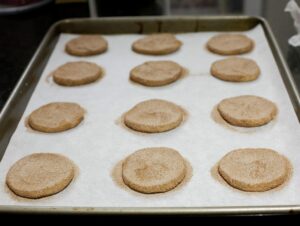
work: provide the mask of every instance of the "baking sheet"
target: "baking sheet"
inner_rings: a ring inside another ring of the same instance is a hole
[[[61,34],[58,42],[19,124],[10,142],[0,165],[0,205],[71,207],[197,207],[289,205],[300,204],[298,192],[300,188],[300,158],[298,151],[300,144],[300,133],[298,121],[260,24],[253,29],[244,33],[256,41],[255,50],[243,56],[256,60],[261,70],[261,75],[258,80],[247,83],[232,83],[219,80],[211,76],[209,72],[211,63],[224,57],[210,53],[204,47],[207,40],[217,32],[205,32],[178,34],[177,38],[183,42],[181,50],[173,54],[164,56],[149,56],[137,54],[131,51],[131,43],[142,35],[104,35],[109,43],[109,52],[98,56],[80,58],[67,55],[64,51],[65,43],[77,35]],[[193,175],[190,181],[184,186],[171,192],[155,195],[145,195],[128,191],[118,186],[111,177],[112,171],[116,164],[138,148],[164,146],[177,149],[189,161],[193,168]],[[288,157],[294,167],[293,176],[284,188],[262,193],[249,193],[236,190],[222,184],[211,176],[211,169],[221,157],[233,149],[245,147],[261,147],[274,149]],[[36,152],[47,152],[62,153],[74,161],[79,168],[79,175],[66,189],[57,195],[37,200],[16,199],[6,190],[5,177],[10,166],[21,157]],[[251,94],[268,98],[277,104],[279,111],[277,119],[269,124],[248,133],[231,130],[215,122],[211,117],[212,108],[223,98],[247,94]],[[186,122],[176,129],[168,132],[156,134],[145,134],[131,132],[116,123],[122,114],[138,103],[151,98],[159,98],[172,101],[188,111],[189,116]],[[53,101],[69,101],[78,103],[87,110],[85,120],[76,128],[61,133],[47,134],[29,131],[24,125],[25,118],[36,108]],[[129,70],[147,60],[175,60],[189,71],[189,75],[169,86],[157,88],[149,88],[128,82]],[[96,83],[79,87],[61,87],[52,82],[48,75],[64,62],[83,60],[97,63],[105,69],[105,76]]]

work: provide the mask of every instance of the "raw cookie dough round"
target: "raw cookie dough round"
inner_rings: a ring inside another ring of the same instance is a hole
[[[228,184],[238,189],[245,191],[260,192],[269,190],[278,186],[285,182],[288,177],[289,173],[289,164],[287,159],[276,152],[270,149],[254,149],[249,148],[245,149],[238,149],[230,152],[221,159],[218,166],[218,170],[219,174],[223,177]]]
[[[248,95],[240,96],[225,99],[219,103],[217,108],[222,118],[232,125],[236,126],[245,127],[254,127],[261,126],[268,123],[276,117],[277,111],[276,105],[272,102],[266,99],[261,97]]]
[[[139,83],[146,86],[161,86],[169,84],[177,80],[181,76],[182,70],[181,66],[176,63],[172,61],[148,61],[132,69],[130,73],[130,79],[135,82]]]
[[[186,174],[186,170],[185,161],[182,157],[176,150],[170,148],[160,147],[158,148],[147,148],[139,150],[135,152],[125,159],[122,166],[122,177],[125,184],[134,190],[144,193],[154,193],[165,192],[170,190],[176,187],[184,178]]]
[[[59,102],[54,102],[43,106],[34,111],[30,114],[28,122],[31,128],[38,131],[50,133],[55,132],[59,132],[67,130],[72,128],[76,126],[83,120],[84,116],[84,109],[79,106],[79,105],[75,103]]]
[[[70,62],[63,65],[54,71],[53,75],[53,79],[57,84],[65,86],[75,86],[82,85],[94,82],[100,78],[102,74],[102,69],[96,64],[87,62],[79,61],[77,62]]]
[[[216,53],[222,55],[233,55],[245,53],[249,52],[253,49],[254,45],[254,43],[251,39],[244,35],[240,34],[220,34],[215,36],[214,36],[208,41],[207,46],[207,47],[211,52]]]
[[[78,37],[71,40],[67,43],[65,48],[66,52],[70,54],[70,55],[79,56],[88,56],[100,54],[108,50],[108,44],[106,40],[100,35],[82,35]]]
[[[137,131],[151,133],[162,132],[174,129],[174,128],[178,127],[183,120],[183,110],[178,106],[170,102],[163,100],[155,99],[144,101],[135,106],[125,114],[124,121],[125,125],[130,128]]]
[[[173,34],[165,33],[161,33],[163,34],[155,34],[149,35],[134,42],[132,46],[132,48],[135,52],[144,54],[155,55],[163,55],[172,53],[178,50],[182,44]]]
[[[244,82],[256,80],[260,73],[260,70],[256,62],[250,59],[237,57],[230,57],[230,58],[219,60],[213,63],[211,67],[211,74],[216,77],[222,80],[236,82]]]
[[[7,186],[17,195],[23,197],[34,199],[52,195],[57,193],[61,191],[69,185],[72,180],[74,176],[74,165],[71,160],[63,156],[58,154],[46,153],[35,153],[37,154],[32,154],[25,157],[16,162],[10,169],[7,174],[6,181]]]

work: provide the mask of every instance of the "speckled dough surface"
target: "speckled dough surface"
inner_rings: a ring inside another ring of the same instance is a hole
[[[8,186],[16,195],[27,198],[35,199],[55,194],[61,191],[66,187],[67,187],[72,180],[74,176],[74,164],[67,158],[63,156],[58,154],[46,153],[36,153],[25,157],[16,162],[10,169],[7,174],[6,183]]]
[[[256,62],[250,59],[238,57],[232,57],[225,59],[216,61],[212,64],[211,69],[211,74],[217,78],[221,79],[222,80],[236,82],[243,82],[252,81],[257,79],[260,73],[260,70]]]
[[[65,51],[71,55],[78,56],[88,56],[100,54],[108,50],[108,44],[106,40],[100,35],[82,35],[78,37],[71,40],[67,43],[65,47]]]
[[[53,79],[57,84],[65,86],[75,86],[82,85],[94,82],[100,78],[102,74],[102,70],[101,67],[96,64],[87,62],[80,61],[76,62],[69,62],[61,66],[53,72]]]
[[[246,149],[239,149],[232,151],[223,157],[219,163],[218,167],[218,171],[220,175],[224,178],[227,183],[236,188],[241,190],[254,192],[255,191],[260,192],[269,190],[278,186],[285,182],[288,177],[289,173],[289,164],[287,159],[276,152],[272,150],[268,149],[253,149],[250,148]]]
[[[211,52],[222,55],[233,55],[245,53],[249,52],[253,49],[254,45],[254,42],[249,38],[245,35],[239,34],[220,34],[212,37],[207,43],[207,47]]]
[[[184,178],[186,174],[186,169],[185,162],[181,155],[174,149],[162,147],[156,148],[147,148],[139,150],[127,157],[122,166],[122,175],[124,183],[134,190],[144,193],[152,193],[165,192],[170,190],[177,186]]]
[[[155,55],[163,55],[172,53],[178,50],[182,44],[173,34],[165,33],[161,33],[163,34],[155,34],[149,35],[136,41],[132,44],[132,48],[135,52],[144,54]]]
[[[156,99],[144,101],[135,106],[125,114],[124,121],[125,125],[130,128],[137,131],[151,133],[162,132],[170,130],[178,127],[183,120],[183,110],[178,106],[168,101]]]
[[[147,86],[161,86],[169,84],[176,81],[180,76],[182,72],[182,70],[181,66],[176,63],[172,61],[148,61],[132,69],[130,73],[130,79],[135,82]]]
[[[84,116],[84,109],[79,106],[79,105],[75,103],[59,102],[54,102],[43,106],[39,108],[31,113],[28,120],[29,126],[33,129],[38,131],[51,133],[54,132],[59,132],[67,130],[72,128],[76,126],[83,120]]]
[[[222,118],[232,125],[236,126],[247,127],[252,127],[261,126],[268,123],[275,118],[277,113],[277,109],[276,105],[272,102],[264,98],[256,96],[248,95],[243,95],[245,96],[240,96],[229,98],[223,100],[218,104],[217,108]]]

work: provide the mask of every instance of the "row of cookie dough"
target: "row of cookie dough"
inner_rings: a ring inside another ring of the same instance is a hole
[[[132,48],[135,52],[142,53],[142,54],[159,55],[169,54],[178,50],[182,44],[179,40],[176,39],[174,35],[170,34],[154,34],[139,40],[133,43]],[[66,52],[72,55],[77,56],[90,56],[94,55],[101,54],[107,51],[108,47],[108,43],[102,36],[98,35],[83,35],[71,40],[67,43],[65,48]]]
[[[175,81],[180,78],[184,71],[183,67],[174,62],[170,61],[149,61],[136,67],[131,70],[130,75],[130,79],[135,82],[142,84],[146,86],[161,86],[169,84]],[[74,62],[69,62],[59,67],[52,73],[53,81],[59,85],[66,86],[76,86],[88,84],[96,81],[102,77],[104,73],[102,67],[94,63],[87,62],[83,61],[78,61]]]
[[[231,186],[240,190],[252,192],[261,192],[269,190],[279,186],[286,182],[291,175],[292,168],[290,162],[286,158],[275,151],[270,149],[253,149],[250,148],[234,150],[225,155],[218,163],[218,174]],[[183,182],[188,175],[188,164],[178,151],[170,148],[162,147],[140,149],[122,160],[121,179],[123,183],[133,190],[143,193],[160,193],[170,191]],[[53,195],[65,189],[71,182],[74,178],[77,167],[70,159],[62,155],[53,153],[34,153],[23,158],[17,161],[9,170],[6,177],[6,183],[10,190],[19,196],[32,199],[40,198]]]
[[[183,122],[186,115],[184,108],[181,107],[171,102],[158,99],[153,99],[141,102],[125,113],[123,121],[126,126],[136,131],[148,133],[153,133],[169,131],[177,127]],[[256,96],[245,95],[224,99],[217,105],[217,109],[221,117],[230,124],[234,126],[245,127],[256,127],[266,124],[275,118],[277,114],[277,108],[274,103],[264,98]],[[55,102],[42,106],[35,110],[29,115],[27,123],[33,129],[37,131],[49,133],[59,132],[76,127],[84,118],[85,111],[82,107],[75,103],[61,102]]]
[[[176,39],[174,35],[170,34],[154,34],[136,41],[132,46],[132,50],[138,53],[154,55],[161,55],[168,54],[174,52],[178,50],[182,44],[179,40]],[[82,35],[78,37],[71,40],[66,44],[65,48],[66,52],[71,55],[78,56],[89,56],[101,54],[107,51],[108,47],[107,41],[100,35]]]
[[[136,41],[132,44],[132,50],[138,53],[152,55],[162,55],[169,54],[175,52],[181,48],[182,42],[176,39],[175,35],[168,33],[163,33],[159,34],[152,34],[140,39]],[[208,50],[214,53],[222,55],[235,55],[249,52],[254,48],[254,43],[251,39],[244,35],[240,34],[220,34],[213,37],[208,41],[206,45]],[[82,35],[78,37],[71,40],[66,44],[65,48],[66,52],[72,55],[77,56],[90,56],[100,54],[106,52],[108,48],[108,44],[106,40],[100,35]]]
[[[134,68],[130,72],[130,80],[145,86],[149,86],[151,87],[167,85],[176,81],[184,74],[184,68],[178,64],[172,61],[148,61]],[[98,64],[82,61],[78,61],[74,62],[70,62],[63,65],[56,69],[52,74],[54,82],[63,86],[77,86],[91,83],[96,81],[103,76],[103,70]],[[238,82],[246,82],[256,80],[260,73],[260,70],[257,64],[252,60],[240,57],[232,57],[227,59],[217,61],[212,64],[211,69],[211,74],[217,78],[227,81]]]

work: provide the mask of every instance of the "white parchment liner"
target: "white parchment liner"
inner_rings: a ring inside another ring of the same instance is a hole
[[[255,41],[255,50],[243,56],[255,59],[261,69],[261,75],[256,81],[245,83],[232,83],[219,80],[211,76],[209,72],[211,63],[224,57],[211,53],[205,49],[205,43],[216,32],[206,32],[178,34],[177,38],[183,42],[182,48],[176,53],[164,56],[147,56],[131,52],[131,44],[142,35],[106,35],[109,45],[108,52],[98,56],[78,58],[70,56],[64,52],[65,43],[77,35],[62,34],[33,94],[24,114],[10,142],[0,165],[0,205],[66,206],[79,207],[192,207],[227,206],[277,205],[300,204],[300,134],[298,121],[261,26],[260,25],[245,33]],[[143,195],[127,191],[117,186],[111,176],[112,169],[119,161],[139,148],[164,146],[177,149],[193,166],[193,177],[184,187],[172,192],[156,195]],[[283,189],[261,193],[245,193],[225,186],[211,176],[211,169],[220,158],[231,150],[246,147],[259,147],[275,149],[289,158],[294,168],[293,177]],[[79,174],[69,187],[57,195],[37,200],[15,199],[7,190],[5,183],[6,174],[10,166],[20,158],[35,152],[53,152],[65,154],[76,163],[80,170]],[[276,121],[248,133],[243,133],[231,130],[215,122],[211,117],[212,108],[223,98],[246,94],[252,94],[267,98],[275,102],[280,110]],[[189,114],[188,120],[174,131],[156,134],[139,134],[128,131],[116,123],[119,117],[137,103],[152,98],[160,98],[175,102],[187,110]],[[36,108],[53,101],[69,101],[78,103],[87,110],[84,122],[74,129],[65,132],[50,134],[30,132],[24,125],[25,118]],[[128,82],[129,70],[147,60],[173,60],[189,70],[189,75],[171,85],[158,88],[149,88]],[[97,63],[106,69],[105,76],[96,83],[79,87],[63,87],[47,80],[47,76],[61,64],[78,60],[85,60]]]

